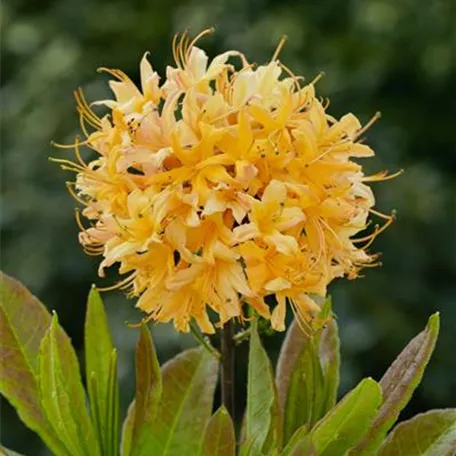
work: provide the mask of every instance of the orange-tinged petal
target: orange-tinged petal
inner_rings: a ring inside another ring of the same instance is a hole
[[[286,302],[286,298],[281,293],[276,296],[278,304],[273,310],[271,317],[271,322],[272,328],[278,331],[285,331]]]
[[[173,43],[175,67],[167,67],[163,84],[144,54],[140,64],[140,89],[122,71],[103,69],[116,78],[110,83],[115,99],[95,102],[106,106],[109,112],[101,118],[92,110],[79,89],[75,94],[85,140],[74,143],[76,160],[58,159],[62,167],[76,174],[75,182],[67,188],[84,209],[76,215],[80,242],[89,255],[100,255],[99,274],[103,276],[105,268],[115,264],[125,277],[117,286],[128,289],[130,295],[139,296],[138,304],[153,320],[163,322],[173,321],[177,331],[188,331],[193,318],[205,333],[214,333],[214,328],[207,314],[207,306],[219,315],[221,325],[237,316],[241,322],[244,303],[252,307],[278,330],[284,330],[286,307],[289,303],[302,323],[309,321],[309,315],[318,312],[318,306],[310,296],[326,294],[328,286],[335,277],[356,278],[362,266],[373,265],[376,256],[366,253],[375,237],[391,224],[394,217],[373,209],[376,199],[367,183],[385,179],[385,172],[366,177],[362,165],[355,162],[352,157],[369,157],[375,154],[361,137],[379,116],[374,116],[364,127],[352,113],[336,118],[328,112],[329,103],[316,97],[315,86],[320,76],[304,87],[300,86],[302,79],[276,59],[279,49],[268,64],[254,66],[238,51],[227,51],[212,60],[195,44],[208,30],[191,40],[186,32]],[[370,214],[384,222],[370,233],[355,236],[369,225]],[[276,294],[278,304],[271,313],[264,298]],[[88,161],[84,156],[81,145],[87,145],[96,155]],[[230,57],[240,58],[240,68],[227,63]]]
[[[200,264],[196,264],[178,271],[172,276],[166,280],[166,286],[167,290],[174,290],[182,288],[194,282],[197,277],[204,271],[204,266]]]
[[[254,266],[249,266],[246,268],[246,272],[250,286],[254,292],[259,293],[263,287],[265,283],[270,277],[271,274],[269,269],[266,264],[262,263]]]
[[[261,317],[268,319],[270,319],[271,316],[269,308],[267,304],[265,303],[264,298],[248,298],[247,297],[246,302],[256,310]]]

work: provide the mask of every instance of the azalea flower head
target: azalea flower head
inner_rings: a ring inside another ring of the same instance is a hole
[[[204,51],[195,45],[208,30],[193,39],[187,33],[175,37],[173,47],[175,65],[168,67],[163,79],[152,69],[147,52],[141,60],[139,87],[121,70],[100,69],[114,77],[109,83],[115,98],[88,104],[80,90],[75,93],[85,139],[74,144],[77,161],[59,160],[63,168],[76,172],[76,181],[68,185],[70,191],[85,208],[77,214],[81,243],[88,254],[102,256],[98,273],[103,278],[106,268],[116,265],[125,278],[114,287],[126,289],[130,296],[138,297],[137,306],[155,321],[172,322],[179,331],[187,331],[193,319],[204,333],[214,333],[214,324],[208,316],[209,308],[218,316],[218,327],[231,319],[243,320],[249,306],[270,322],[275,330],[284,330],[287,307],[291,309],[303,325],[320,310],[313,297],[326,295],[328,285],[337,277],[356,278],[363,267],[375,265],[377,257],[367,250],[377,235],[392,223],[393,216],[374,211],[374,196],[367,183],[392,177],[382,173],[367,177],[357,159],[374,156],[374,152],[363,140],[363,135],[376,116],[365,126],[351,113],[337,119],[327,113],[328,104],[316,97],[315,86],[320,76],[306,84],[278,60],[281,42],[270,62],[257,67],[238,51],[227,51],[210,61]],[[370,213],[382,222],[366,235],[357,235],[368,227]],[[81,146],[93,150],[90,162],[82,158]],[[103,116],[96,114],[101,109],[108,110]]]

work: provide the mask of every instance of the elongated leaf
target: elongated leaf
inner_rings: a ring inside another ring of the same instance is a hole
[[[296,363],[305,346],[309,343],[310,339],[301,329],[295,320],[294,320],[287,331],[286,336],[281,348],[277,364],[276,375],[276,379],[279,401],[282,410],[285,410],[286,401],[293,371]]]
[[[113,451],[117,451],[118,445],[118,430],[112,429],[113,420],[118,421],[112,414],[118,407],[119,398],[112,392],[118,388],[117,379],[112,377],[112,370],[117,371],[116,366],[112,366],[114,348],[108,325],[105,309],[97,288],[92,287],[88,299],[85,326],[85,354],[86,372],[92,416],[103,455],[108,456],[114,455]]]
[[[5,448],[7,447],[0,446],[0,456],[24,456],[12,450]]]
[[[295,368],[296,362],[311,340],[317,341],[316,346],[322,345],[320,351],[325,369],[329,361],[338,359],[338,337],[336,331],[337,345],[334,340],[334,327],[324,331],[323,336],[328,340],[320,344],[320,340],[322,336],[322,330],[328,321],[332,321],[332,304],[331,299],[329,296],[323,304],[322,309],[316,320],[308,329],[308,331],[303,331],[296,320],[293,321],[288,330],[284,341],[281,348],[277,364],[276,375],[276,380],[280,407],[284,411],[292,374]],[[331,352],[337,348],[337,356]]]
[[[251,330],[248,371],[247,402],[245,420],[245,441],[243,445],[243,452],[247,446],[250,450],[250,455],[255,456],[263,452],[267,454],[274,448],[280,448],[282,439],[281,430],[281,420],[278,402],[277,392],[275,386],[271,364],[267,354],[261,344],[257,328],[257,321],[253,320]]]
[[[326,324],[321,335],[319,350],[319,356],[324,378],[324,401],[322,409],[322,416],[333,407],[336,403],[339,385],[340,357],[339,339],[337,323],[333,317]]]
[[[227,410],[222,405],[210,419],[206,428],[201,452],[200,456],[235,456],[235,438],[233,422]]]
[[[305,454],[304,450],[308,452],[312,449],[319,456],[342,456],[351,447],[363,437],[377,412],[382,400],[381,388],[378,383],[368,377],[362,381],[358,386],[344,397],[341,402],[324,417],[304,439],[300,441],[290,453],[294,455]]]
[[[305,445],[302,446],[298,448],[295,448],[290,454],[290,456],[318,456],[318,454],[312,441],[308,440]]]
[[[211,415],[213,398],[218,372],[218,362],[203,347],[184,351],[162,367],[163,391],[159,410],[152,422],[141,434],[132,454],[136,456],[180,456],[186,454],[198,454],[201,440],[207,422]]]
[[[51,326],[43,338],[40,347],[40,385],[42,405],[47,417],[55,432],[60,436],[68,452],[72,456],[86,455],[93,456],[100,456],[99,445],[95,436],[95,432],[85,405],[85,396],[81,380],[77,358],[70,341],[58,324],[58,317],[54,313]]]
[[[136,351],[136,396],[135,400],[130,407],[124,427],[123,435],[122,455],[129,455],[130,448],[135,450],[135,442],[139,442],[142,433],[149,434],[149,429],[156,415],[159,411],[160,400],[162,395],[162,382],[160,369],[154,345],[149,330],[144,322],[140,329],[140,333]]]
[[[119,452],[119,389],[117,371],[117,350],[114,348],[111,353],[109,368],[108,384],[107,391],[108,398],[107,399],[107,407],[105,420],[107,424],[108,437],[105,439],[109,446],[107,446],[106,454],[109,455],[118,456]]]
[[[303,425],[297,429],[293,435],[289,440],[287,444],[283,450],[280,454],[280,456],[290,456],[294,452],[296,448],[300,448],[299,447],[300,442],[302,442],[309,432],[307,425]]]
[[[314,341],[310,341],[297,359],[290,381],[287,397],[284,415],[284,425],[285,441],[288,441],[297,429],[305,423],[310,430],[322,416],[323,409],[325,389],[323,374],[316,350],[314,346]]]
[[[126,417],[124,421],[122,426],[121,443],[121,456],[129,456],[131,453],[133,440],[133,430],[135,422],[135,401],[133,400],[128,408]]]
[[[310,430],[318,420],[323,417],[328,410],[334,406],[336,400],[339,381],[339,367],[340,363],[337,325],[332,317],[331,308],[331,301],[329,297],[325,302],[321,312],[307,333],[302,330],[295,320],[290,327],[279,356],[276,378],[281,406],[284,411],[284,441],[288,442],[291,437],[300,426],[305,425]]]
[[[39,395],[38,373],[39,367],[39,351],[40,343],[51,323],[51,316],[41,302],[35,297],[20,283],[0,272],[0,391],[11,403],[15,408],[21,419],[29,428],[38,433],[51,451],[58,456],[65,456],[69,455],[54,432],[42,410]]]
[[[402,410],[407,404],[420,381],[434,349],[439,330],[439,316],[437,312],[430,317],[427,327],[408,344],[384,375],[380,382],[383,393],[384,401],[366,437],[348,454],[353,455],[370,455],[377,449],[396,420]]]
[[[411,419],[400,424],[395,428],[381,446],[375,456],[453,456],[456,452],[456,409],[448,409],[446,410],[433,410],[416,416]]]

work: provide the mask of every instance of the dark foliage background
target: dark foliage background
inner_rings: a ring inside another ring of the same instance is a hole
[[[405,174],[394,181],[375,184],[380,210],[398,209],[397,223],[376,242],[376,248],[383,253],[383,268],[366,271],[365,278],[354,282],[342,281],[331,286],[341,330],[343,360],[342,393],[368,374],[378,379],[405,343],[423,327],[429,315],[439,309],[442,315],[441,337],[424,381],[404,416],[436,407],[456,406],[456,364],[454,334],[456,327],[456,32],[456,3],[452,0],[323,0],[316,2],[297,0],[108,0],[7,0],[1,5],[2,55],[2,162],[2,208],[1,213],[2,269],[21,280],[52,309],[56,309],[76,348],[81,352],[85,299],[90,285],[96,278],[97,261],[83,254],[77,242],[77,228],[73,218],[74,203],[65,190],[64,181],[72,178],[46,159],[63,153],[52,149],[49,141],[68,142],[79,132],[72,91],[82,85],[89,100],[104,98],[108,93],[105,76],[95,73],[98,66],[121,68],[137,80],[139,60],[148,49],[154,66],[162,75],[171,58],[171,35],[188,27],[195,33],[213,24],[218,32],[202,44],[211,55],[236,47],[258,62],[268,61],[282,33],[290,36],[281,58],[288,66],[311,79],[322,69],[327,75],[318,87],[321,95],[331,97],[331,112],[337,116],[352,110],[365,122],[379,109],[384,115],[367,136],[379,156],[368,165],[370,171],[405,168]],[[137,334],[123,323],[140,319],[131,303],[117,293],[105,295],[110,319],[120,353],[120,373],[123,409],[133,394],[132,352]],[[37,438],[21,424],[12,408],[3,400],[1,411],[3,443],[28,455],[48,455]],[[157,326],[152,329],[161,361],[194,343],[191,337],[179,335],[167,326]],[[238,360],[238,416],[242,413],[245,382],[245,347],[241,348]],[[264,341],[275,358],[283,335],[279,334]]]

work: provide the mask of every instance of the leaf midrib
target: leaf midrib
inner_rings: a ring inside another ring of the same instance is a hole
[[[251,435],[250,431],[252,426],[249,425],[250,421],[249,417],[251,416],[248,412],[246,423],[246,431],[247,437]],[[252,336],[257,338],[258,346],[260,350],[264,350],[260,342],[259,336],[256,329],[252,334]],[[247,386],[248,394],[248,398],[252,397],[252,390],[253,386],[251,381],[248,381]],[[253,368],[252,363],[249,362],[248,371],[248,377],[249,379],[253,378]],[[251,413],[251,402],[252,401],[248,400],[248,407],[247,411]],[[252,441],[252,447],[256,446],[255,444],[258,439],[254,437]],[[268,433],[272,421],[270,415],[269,417],[268,428]],[[268,406],[271,407],[273,402]],[[266,441],[267,434],[264,438]],[[264,440],[261,444],[262,445],[264,444]],[[263,408],[267,408],[265,405]],[[252,414],[252,418],[255,416]]]
[[[362,393],[365,388],[366,390],[366,384],[364,384],[362,389],[359,390],[355,399],[355,401],[349,412],[344,418],[341,422],[340,424],[335,431],[335,434],[338,434],[339,431],[351,417],[352,417],[356,410],[359,403],[360,398],[362,397]],[[326,443],[324,446],[321,451],[324,452],[332,441],[330,440],[328,442],[328,439]],[[378,406],[377,405],[376,410],[378,410]],[[333,440],[333,441],[337,441],[338,439]]]
[[[0,308],[5,316],[5,320],[6,319],[8,323],[8,327],[10,330],[20,350],[20,352],[25,362],[29,368],[35,382],[35,386],[38,390],[37,385],[37,374],[36,370],[32,365],[28,357],[27,356],[22,344],[19,344],[20,340],[9,317],[9,315],[4,306],[0,306]]]
[[[48,337],[49,341],[50,349],[49,357],[51,369],[50,370],[51,374],[51,378],[52,390],[57,392],[56,383],[56,365],[54,353],[55,348],[54,347],[54,343],[52,335],[51,337],[52,325],[46,337]],[[73,447],[73,441],[69,437],[68,433],[60,408],[59,404],[57,404],[57,414],[62,424],[63,429],[67,439],[66,442],[62,442],[66,448],[68,443],[71,443],[71,447]],[[71,454],[73,454],[70,447],[69,452]],[[54,398],[51,398],[53,403],[55,402]],[[57,400],[57,395],[55,397]]]
[[[183,398],[178,408],[178,413],[176,414],[169,432],[165,447],[162,456],[166,456],[170,448],[171,443],[174,432],[176,428],[181,415],[182,410],[189,394],[193,387],[195,377],[196,377],[201,365],[203,356],[204,355],[200,354],[200,359],[189,384],[189,387],[184,394]]]

